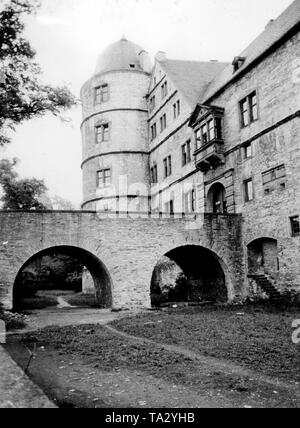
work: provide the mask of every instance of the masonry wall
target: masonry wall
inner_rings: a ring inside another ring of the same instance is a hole
[[[246,295],[241,234],[241,216],[199,216],[195,219],[184,219],[124,218],[102,218],[95,213],[67,212],[49,212],[45,213],[31,212],[0,212],[0,299],[9,310],[12,306],[13,289],[16,276],[28,259],[43,250],[57,246],[69,246],[82,249],[97,257],[104,265],[111,280],[113,306],[121,307],[150,307],[150,288],[153,271],[160,258],[175,248],[189,245],[202,246],[211,250],[218,258],[225,274],[229,301]]]
[[[282,289],[291,288],[300,291],[300,266],[299,262],[300,246],[300,238],[291,236],[290,216],[300,215],[300,122],[299,117],[300,95],[300,83],[298,74],[300,45],[300,35],[297,34],[217,97],[210,100],[211,104],[226,108],[224,125],[226,160],[225,165],[207,173],[204,179],[207,192],[213,183],[220,182],[226,187],[226,174],[232,175],[234,186],[234,200],[236,213],[243,213],[243,239],[245,248],[254,239],[266,237],[278,240],[278,254],[280,271],[277,286]],[[241,128],[239,102],[245,97],[251,94],[256,89],[259,108],[259,119],[246,128]],[[262,173],[284,164],[286,169],[286,178],[271,183],[269,193],[265,193],[262,178]],[[245,202],[244,181],[251,178],[254,184],[254,201]],[[252,139],[252,157],[246,160],[243,145]]]

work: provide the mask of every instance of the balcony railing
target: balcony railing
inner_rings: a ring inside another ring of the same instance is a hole
[[[224,151],[224,140],[215,138],[208,143],[200,147],[194,154],[195,158],[195,162],[196,168],[203,172],[207,172],[210,168],[215,168],[225,162]]]

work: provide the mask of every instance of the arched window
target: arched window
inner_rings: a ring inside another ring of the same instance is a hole
[[[214,213],[227,213],[227,209],[226,192],[225,187],[220,183],[215,183],[210,189],[207,196],[207,212]]]

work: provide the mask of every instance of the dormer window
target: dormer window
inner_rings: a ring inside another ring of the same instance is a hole
[[[130,64],[130,68],[132,69],[136,68],[136,65],[134,64]]]
[[[234,73],[236,73],[244,64],[246,59],[247,58],[238,56],[234,58],[232,65],[233,65]]]

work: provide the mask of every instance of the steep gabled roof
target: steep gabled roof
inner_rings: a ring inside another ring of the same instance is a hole
[[[199,98],[203,96],[209,84],[217,75],[221,73],[228,64],[229,63],[211,62],[198,62],[192,61],[172,60],[168,60],[159,62],[162,67],[170,78],[175,86],[182,94],[191,107],[194,108]]]
[[[233,67],[231,64],[221,72],[207,88],[206,93],[197,100],[200,102],[205,103],[220,90],[238,76],[242,74],[251,64],[257,60],[275,44],[281,40],[285,35],[295,27],[300,24],[300,0],[295,0],[276,20],[272,21],[268,24],[264,32],[257,37],[240,55],[241,58],[245,58],[245,61],[241,67],[237,72],[233,73]]]

